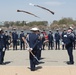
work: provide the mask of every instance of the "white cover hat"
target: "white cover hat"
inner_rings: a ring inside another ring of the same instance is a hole
[[[0,27],[0,32],[2,30]]]
[[[73,30],[73,27],[69,27],[69,28]]]
[[[13,28],[13,30],[16,30],[16,28]]]
[[[39,28],[33,27],[35,28],[29,29],[32,31],[39,31]]]

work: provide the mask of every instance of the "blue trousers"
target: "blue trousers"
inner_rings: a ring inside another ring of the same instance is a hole
[[[33,60],[30,59],[30,67],[31,71],[34,70],[35,70],[35,62],[34,64]]]
[[[0,51],[0,64],[4,63],[3,62],[3,59],[2,61],[3,57],[3,51]]]
[[[17,50],[17,40],[14,40],[13,43],[13,50]]]
[[[74,62],[73,57],[73,47],[69,47],[67,48],[66,48],[68,53],[70,62],[74,63],[72,62]]]
[[[20,43],[20,47],[22,51],[22,47],[25,51],[25,43],[21,41]]]
[[[55,44],[56,42],[56,50],[59,49],[60,49],[60,41],[56,41]]]

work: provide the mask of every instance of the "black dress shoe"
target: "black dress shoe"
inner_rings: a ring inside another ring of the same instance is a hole
[[[31,71],[35,71],[35,69],[31,69]]]
[[[66,63],[69,65],[73,65],[74,63],[75,62],[70,62],[70,61]]]

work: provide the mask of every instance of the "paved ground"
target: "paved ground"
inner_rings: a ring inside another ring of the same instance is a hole
[[[43,62],[39,65],[42,66],[67,66],[66,61],[70,60],[68,59],[68,55],[66,50],[45,50],[43,51],[42,52],[42,60],[39,61]],[[23,51],[19,50],[16,51],[15,49],[15,51],[9,50],[11,51],[6,51],[5,56],[5,61],[4,61],[6,64],[6,66],[29,66],[29,52],[26,50],[21,50]],[[74,60],[76,61],[76,50],[74,50],[73,54],[74,52]],[[75,63],[74,65],[76,65],[76,62]]]
[[[66,61],[68,61],[68,55],[66,50],[46,50],[42,51],[42,60],[39,61],[43,62],[35,68],[38,69],[34,72],[31,72],[29,68],[29,54],[27,50],[21,50],[23,51],[19,50],[15,51],[17,50],[14,51],[11,50],[7,51],[6,50],[5,58],[5,62],[4,60],[5,64],[4,65],[0,65],[0,75],[25,75],[23,74],[28,75],[75,75],[76,73],[76,51],[75,49],[73,53],[74,55],[75,64],[73,65],[68,65],[67,66]]]

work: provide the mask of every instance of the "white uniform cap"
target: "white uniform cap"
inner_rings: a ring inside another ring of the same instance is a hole
[[[13,30],[16,30],[16,28],[13,28]]]
[[[29,29],[32,31],[40,31],[39,28],[33,27],[35,28]]]
[[[73,30],[73,27],[69,27],[69,28]]]
[[[2,30],[0,27],[0,32]]]
[[[50,33],[52,30],[49,30]]]

